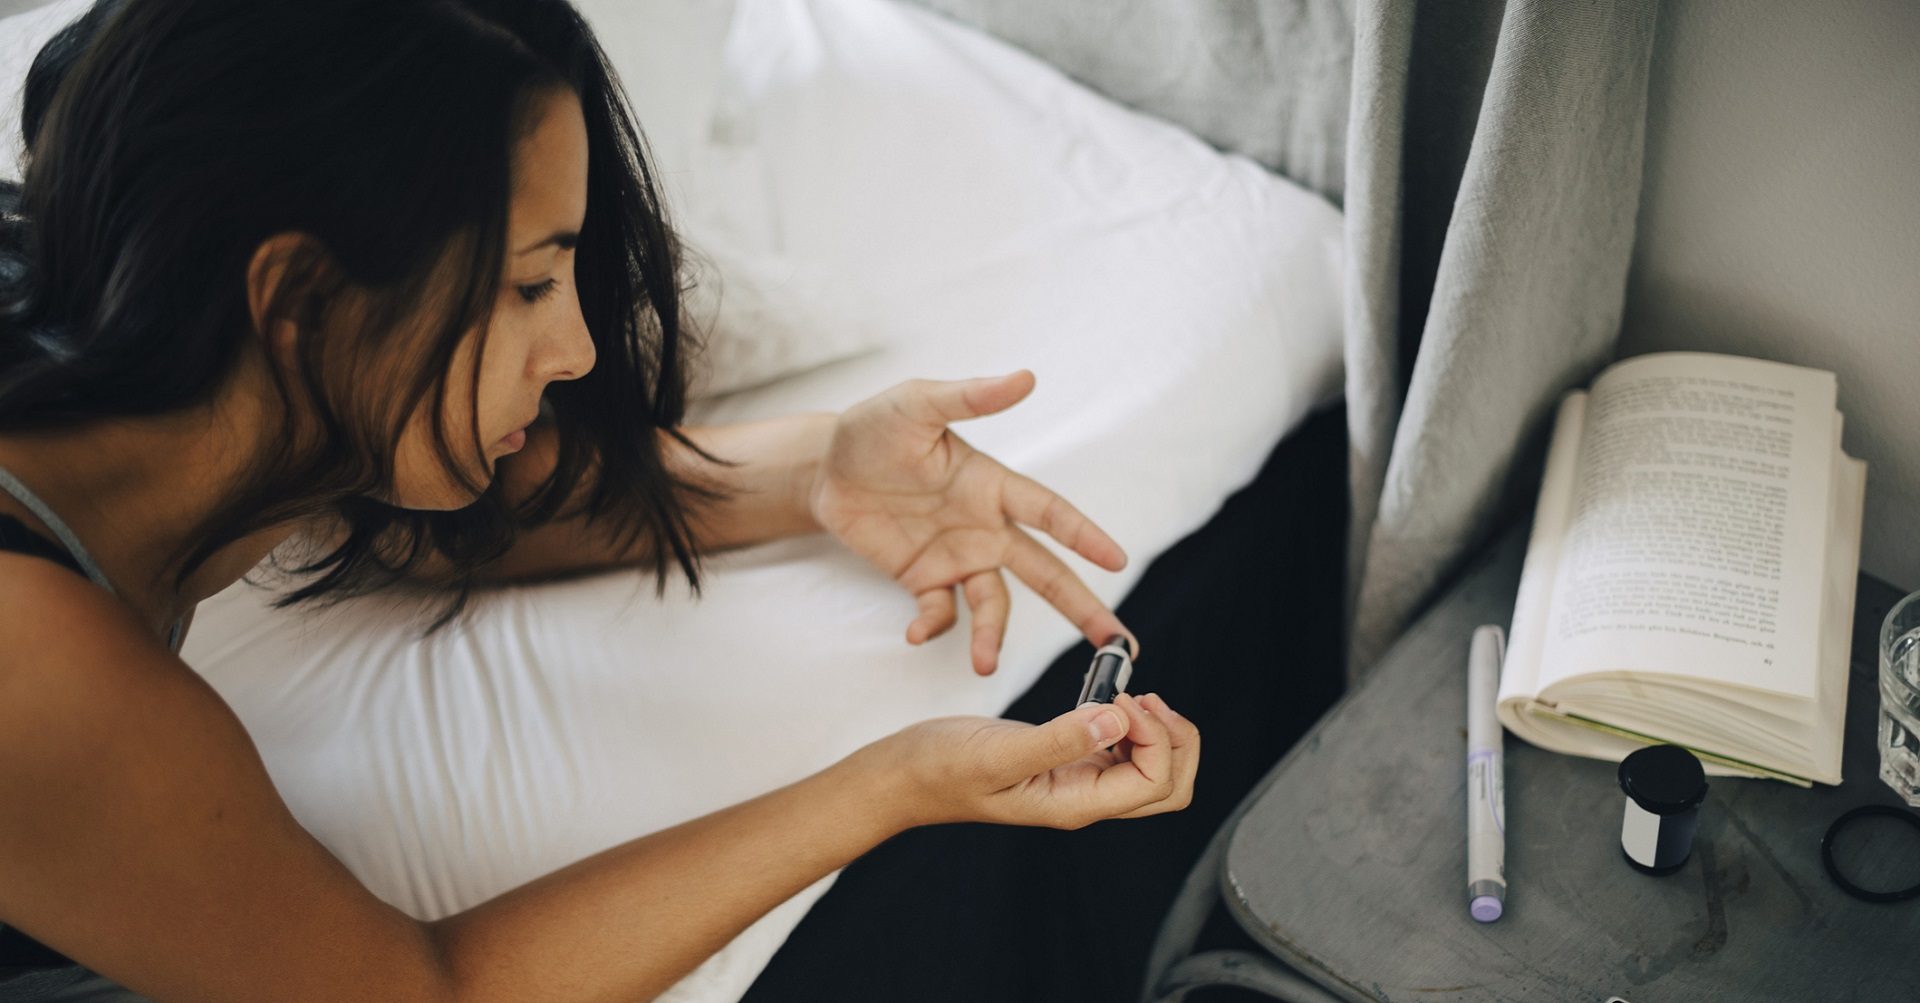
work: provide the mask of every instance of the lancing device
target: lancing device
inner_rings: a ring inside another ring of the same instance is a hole
[[[1500,626],[1486,625],[1475,629],[1470,646],[1468,673],[1468,747],[1467,772],[1468,846],[1467,875],[1471,917],[1482,923],[1496,921],[1503,913],[1506,884],[1504,873],[1504,790],[1502,749],[1503,731],[1496,715],[1499,674],[1504,655],[1504,632]]]
[[[1086,672],[1076,707],[1092,702],[1111,703],[1117,694],[1125,691],[1132,671],[1131,653],[1125,636],[1116,634],[1108,639],[1095,653],[1093,660]]]

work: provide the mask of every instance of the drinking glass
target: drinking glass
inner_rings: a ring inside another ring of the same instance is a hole
[[[1878,726],[1880,777],[1911,806],[1920,807],[1920,591],[1902,598],[1889,612],[1880,631],[1879,656],[1879,677],[1881,704]]]

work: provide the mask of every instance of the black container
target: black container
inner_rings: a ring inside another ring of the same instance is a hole
[[[1633,868],[1649,875],[1666,875],[1677,871],[1689,857],[1697,827],[1699,810],[1708,790],[1701,762],[1689,751],[1676,745],[1654,745],[1634,751],[1619,764],[1618,779],[1626,795],[1621,840],[1623,855]]]

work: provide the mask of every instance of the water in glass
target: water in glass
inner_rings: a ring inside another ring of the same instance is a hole
[[[1910,805],[1920,807],[1920,591],[1904,598],[1890,611],[1882,627],[1879,654],[1879,672],[1881,707],[1878,728],[1881,778]]]

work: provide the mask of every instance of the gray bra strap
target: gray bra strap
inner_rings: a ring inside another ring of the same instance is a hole
[[[58,538],[89,578],[111,594],[115,594],[112,585],[68,526],[55,514],[51,508],[4,467],[0,467],[0,487],[34,513]]]
[[[48,526],[90,579],[112,595],[117,595],[110,582],[72,531],[53,511],[50,507],[8,470],[0,465],[0,487],[26,507]],[[182,641],[183,621],[176,619],[170,630],[167,644],[170,651],[178,653]]]

